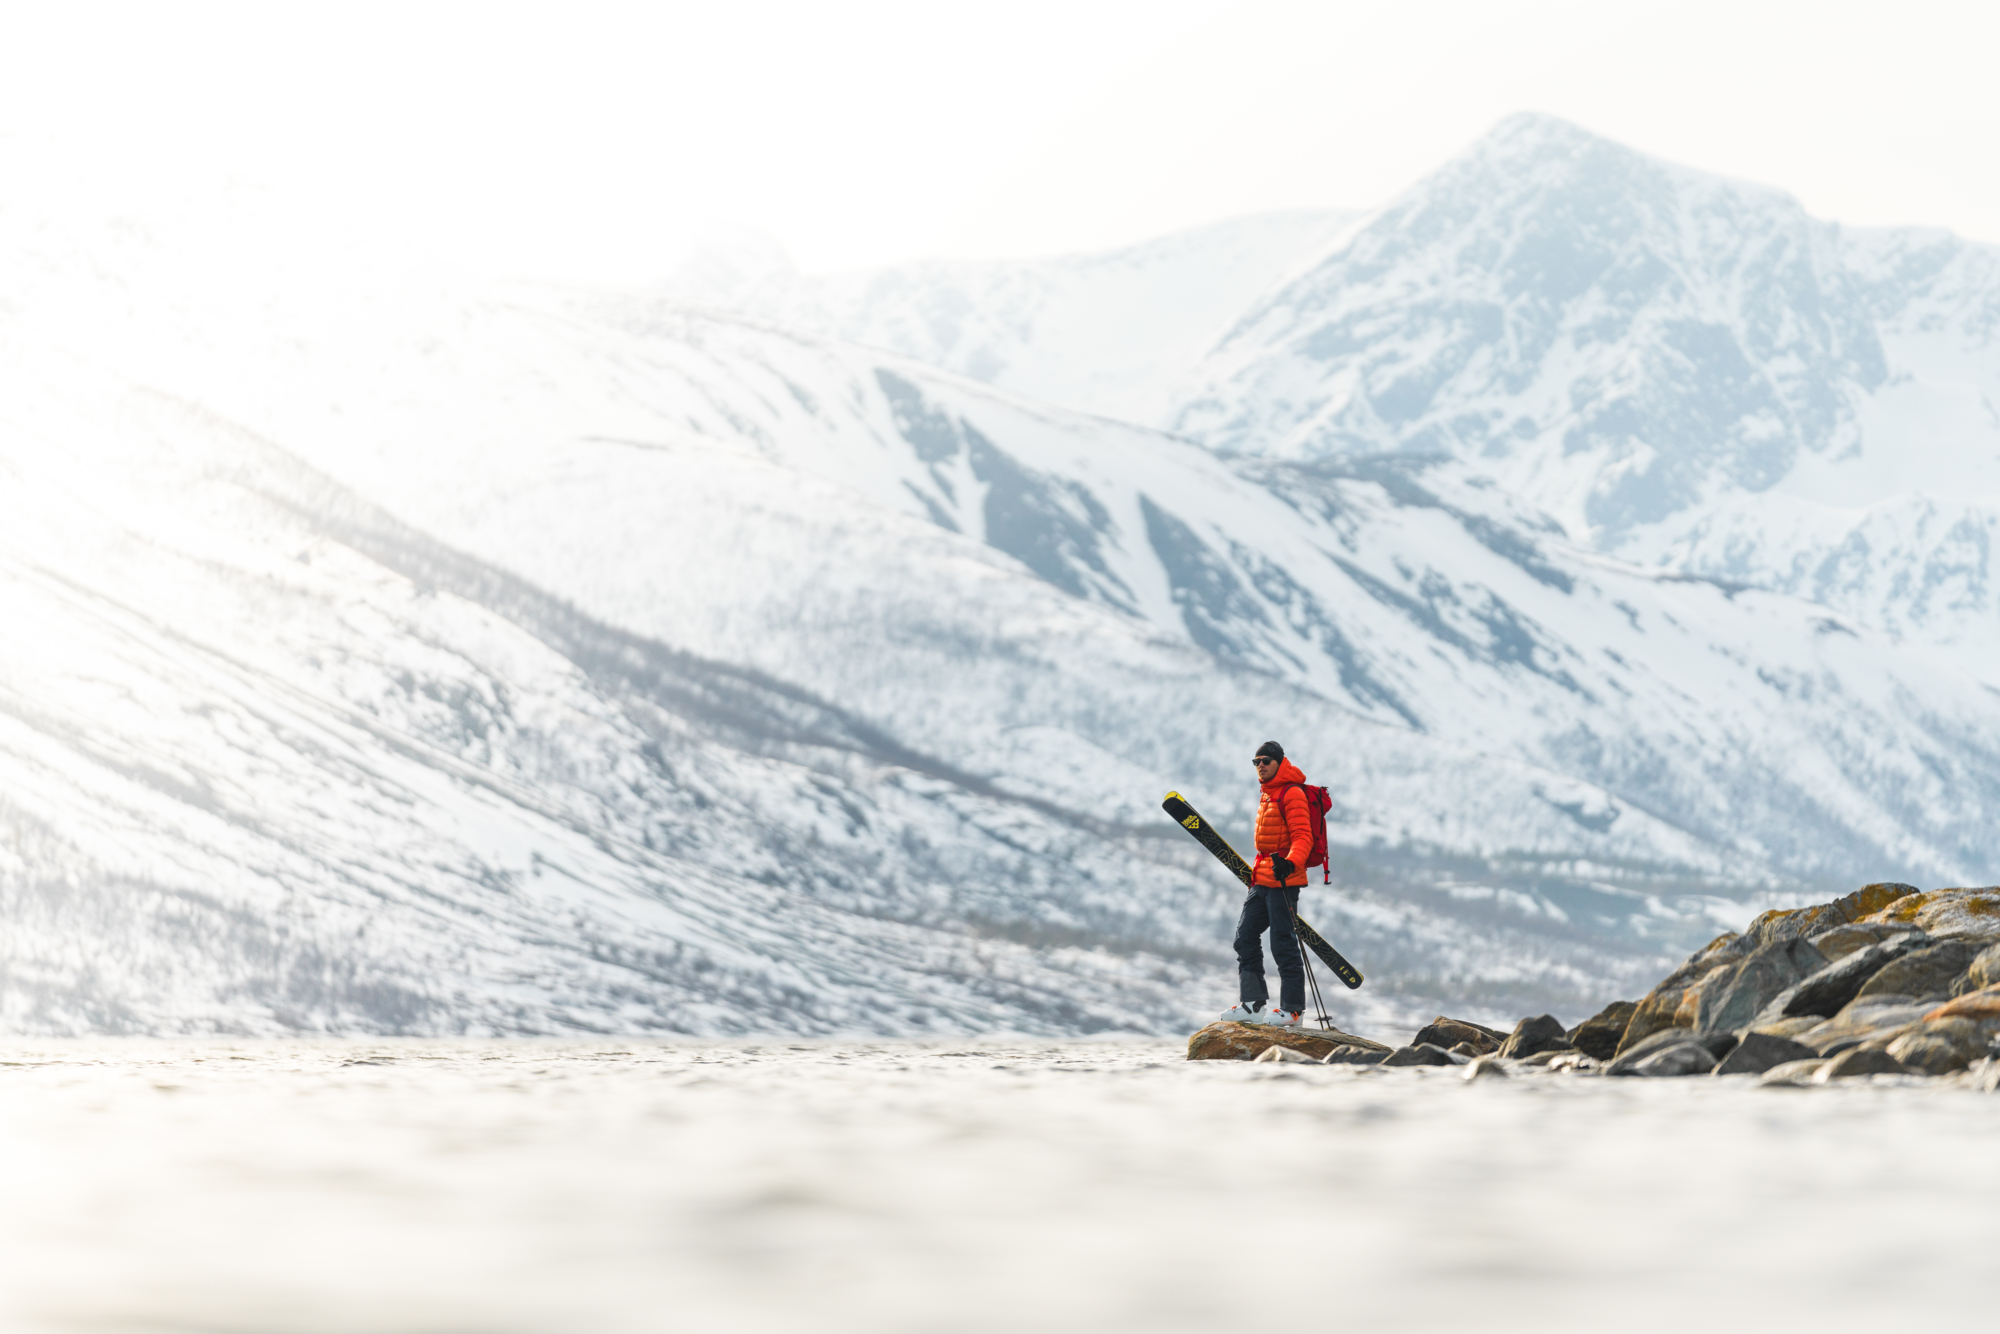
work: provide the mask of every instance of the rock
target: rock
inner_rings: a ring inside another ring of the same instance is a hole
[[[1992,1093],[2000,1089],[2000,1059],[1987,1058],[1968,1071],[1968,1076],[1973,1085],[1985,1092]]]
[[[1969,1067],[1971,1057],[1946,1036],[1917,1029],[1902,1034],[1887,1045],[1885,1053],[1907,1069],[1928,1075],[1943,1075]]]
[[[1826,967],[1828,959],[1806,940],[1795,937],[1760,947],[1738,963],[1712,973],[1699,994],[1691,1027],[1700,1035],[1733,1031],[1749,1026],[1778,995]]]
[[[1280,1044],[1272,1044],[1252,1059],[1256,1063],[1288,1063],[1317,1064],[1321,1063],[1320,1059],[1309,1055],[1295,1048]]]
[[[1544,1068],[1558,1057],[1570,1053],[1571,1049],[1566,1048],[1537,1053],[1529,1057],[1520,1060],[1516,1063],[1525,1068]]]
[[[1904,896],[1859,920],[1920,927],[1936,936],[1950,932],[2000,937],[2000,887],[1944,889]]]
[[[1667,1046],[1651,1053],[1632,1064],[1620,1073],[1631,1076],[1646,1077],[1678,1077],[1707,1074],[1716,1069],[1717,1059],[1697,1042],[1684,1042]]]
[[[1659,1031],[1675,1027],[1676,1014],[1689,988],[1716,969],[1734,961],[1749,949],[1739,947],[1745,937],[1727,932],[1694,954],[1636,1004],[1614,1055],[1619,1057]]]
[[[1384,1044],[1334,1030],[1280,1028],[1217,1021],[1201,1029],[1189,1039],[1187,1060],[1251,1060],[1274,1044],[1294,1048],[1315,1059],[1321,1058],[1337,1046],[1348,1045],[1385,1052],[1389,1050]]]
[[[1786,1017],[1836,1014],[1856,997],[1870,979],[1911,950],[1931,943],[1933,938],[1924,932],[1878,926],[1874,928],[1891,932],[1890,938],[1853,952],[1845,958],[1801,979],[1771,1000],[1757,1018],[1759,1024]]]
[[[1488,1053],[1482,1051],[1469,1042],[1461,1042],[1449,1048],[1451,1054],[1465,1056],[1468,1060]]]
[[[2000,983],[1961,996],[1931,1010],[1922,1017],[1927,1020],[1955,1017],[1962,1017],[1988,1023],[2000,1023]]]
[[[1838,1079],[1880,1074],[1908,1074],[1899,1062],[1885,1051],[1862,1047],[1844,1052],[1827,1061],[1813,1076],[1814,1083],[1824,1083]]]
[[[1563,1025],[1550,1014],[1520,1020],[1499,1050],[1499,1054],[1510,1059],[1522,1059],[1540,1052],[1561,1050],[1569,1046]]]
[[[1336,1047],[1322,1058],[1322,1063],[1332,1065],[1346,1064],[1363,1065],[1379,1065],[1385,1058],[1388,1052],[1375,1048],[1366,1048],[1350,1045],[1342,1045]]]
[[[1828,1060],[1815,1058],[1784,1063],[1765,1072],[1758,1080],[1758,1086],[1801,1087],[1810,1085],[1821,1068],[1828,1064]]]
[[[1714,1065],[1714,1058],[1692,1033],[1684,1029],[1666,1029],[1652,1035],[1620,1053],[1606,1068],[1605,1073],[1612,1076],[1619,1076],[1631,1073],[1634,1066],[1658,1053],[1683,1045],[1699,1047],[1707,1063],[1704,1068]]]
[[[1840,925],[1814,934],[1809,937],[1810,942],[1830,960],[1836,962],[1859,950],[1911,933],[1913,929],[1886,923],[1857,922]]]
[[[1752,1028],[1751,1032],[1795,1040],[1799,1035],[1825,1021],[1828,1016],[1820,1015],[1803,1015],[1770,1022],[1761,1021]]]
[[[1380,1064],[1385,1067],[1426,1066],[1447,1066],[1459,1064],[1462,1058],[1455,1058],[1445,1049],[1427,1043],[1409,1045],[1392,1051]]]
[[[1775,1067],[1788,1062],[1813,1059],[1816,1055],[1814,1049],[1784,1037],[1754,1032],[1745,1036],[1739,1043],[1714,1069],[1714,1075],[1762,1074]]]
[[[1603,1068],[1603,1063],[1583,1052],[1573,1050],[1565,1052],[1550,1053],[1545,1068],[1551,1072],[1562,1073],[1589,1074],[1596,1073]]]
[[[1986,947],[1974,960],[1967,970],[1954,984],[1952,991],[1954,997],[1965,995],[2000,983],[2000,943]]]
[[[1468,1081],[1509,1077],[1505,1059],[1496,1054],[1485,1054],[1470,1060],[1464,1069],[1463,1078]]]
[[[1931,1007],[1910,997],[1859,997],[1834,1017],[1797,1035],[1796,1040],[1826,1056],[1832,1056],[1877,1037],[1890,1037],[1900,1030],[1921,1021]]]
[[[1913,951],[1882,968],[1858,991],[1858,996],[1897,995],[1921,997],[1949,995],[1953,983],[1983,950],[1980,943],[1952,939]]]
[[[1507,1036],[1502,1032],[1466,1021],[1437,1016],[1431,1023],[1418,1031],[1411,1041],[1411,1045],[1433,1045],[1447,1050],[1465,1043],[1474,1049],[1474,1054],[1483,1054],[1497,1051]]]
[[[1636,1002],[1620,1000],[1614,1002],[1564,1035],[1571,1046],[1599,1061],[1607,1061],[1613,1057],[1637,1006]]]
[[[1760,915],[1742,935],[1726,934],[1694,954],[1638,1004],[1616,1052],[1621,1056],[1646,1038],[1668,1027],[1693,1028],[1702,990],[1695,990],[1710,973],[1748,957],[1760,948],[1797,937],[1813,935],[1834,927],[1878,916],[1906,898],[1919,894],[1915,887],[1895,882],[1874,883],[1826,904],[1792,910],[1773,910]]]

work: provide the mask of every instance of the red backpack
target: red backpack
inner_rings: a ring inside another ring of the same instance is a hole
[[[1326,814],[1331,803],[1327,787],[1304,784],[1287,784],[1302,789],[1306,801],[1312,837],[1311,852],[1305,864],[1307,868],[1318,866],[1323,869],[1323,883],[1330,883],[1330,871],[1326,825]],[[1280,803],[1278,807],[1282,819],[1283,807]]]

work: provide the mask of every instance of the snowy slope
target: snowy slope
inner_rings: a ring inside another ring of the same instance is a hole
[[[1822,879],[1991,877],[1990,853],[1965,836],[1991,822],[2000,786],[2000,732],[1968,677],[1796,600],[1665,576],[1569,546],[1555,523],[1455,466],[1230,461],[1160,433],[1048,407],[878,351],[699,313],[553,293],[473,291],[377,257],[258,250],[210,219],[177,231],[22,226],[13,218],[1,335],[14,373],[0,390],[0,566],[11,628],[0,657],[0,797],[12,835],[0,873],[10,921],[0,1002],[16,1027],[451,1031],[1173,1029],[1227,995],[1228,882],[1155,808],[1177,786],[1242,839],[1249,748],[1276,733],[1336,795],[1341,888],[1313,891],[1308,913],[1372,975],[1343,1018],[1424,1017],[1440,1004],[1583,1010],[1769,895]]]
[[[721,239],[691,259],[663,299],[758,317],[788,327],[889,350],[1061,407],[1143,423],[1155,423],[1168,412],[1178,384],[1253,299],[1336,239],[1357,215],[1343,212],[1298,210],[1233,219],[1110,252],[1020,261],[919,262],[852,274],[801,275],[780,254],[745,237]]]

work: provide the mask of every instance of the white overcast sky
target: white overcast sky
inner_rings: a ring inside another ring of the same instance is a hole
[[[1205,0],[802,4],[717,0],[696,4],[254,4],[0,4],[0,197],[55,188],[132,212],[250,182],[495,272],[640,281],[671,269],[689,236],[740,222],[771,234],[807,269],[855,267],[926,255],[1036,254],[1112,245],[1233,214],[1290,206],[1366,206],[1385,201],[1514,110],[1549,111],[1650,153],[1791,190],[1816,214],[1856,224],[1927,223],[1999,243],[2000,5],[1981,3],[1532,2],[1210,3]]]

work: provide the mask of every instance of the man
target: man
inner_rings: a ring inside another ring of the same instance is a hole
[[[1261,788],[1255,828],[1256,859],[1252,884],[1239,918],[1234,945],[1239,964],[1240,1002],[1221,1016],[1226,1021],[1298,1027],[1304,1007],[1304,963],[1294,925],[1300,890],[1306,882],[1304,865],[1313,847],[1303,773],[1285,757],[1281,744],[1270,740],[1259,747],[1253,760]],[[1280,981],[1279,1007],[1274,1011],[1264,1010],[1269,998],[1259,937],[1268,930]]]

